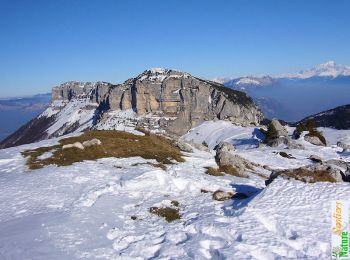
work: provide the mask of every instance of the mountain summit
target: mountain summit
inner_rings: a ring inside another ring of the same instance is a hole
[[[107,82],[86,83],[74,81],[67,82],[53,88],[52,93],[52,102],[49,108],[36,118],[0,143],[1,148],[32,142],[43,139],[55,137],[74,132],[78,132],[90,129],[119,130],[131,130],[137,128],[141,128],[153,131],[165,132],[172,135],[181,135],[206,120],[220,119],[227,120],[239,125],[258,125],[263,115],[251,98],[242,92],[229,89],[220,84],[194,77],[187,73],[174,70],[156,68],[147,70],[134,78],[130,78],[123,83],[115,85]]]
[[[334,61],[328,61],[326,62],[318,65],[312,68],[307,70],[301,71],[297,73],[281,74],[283,75],[276,76],[276,78],[292,78],[305,79],[313,77],[330,77],[334,78],[340,76],[350,76],[350,66],[343,65],[339,65]]]

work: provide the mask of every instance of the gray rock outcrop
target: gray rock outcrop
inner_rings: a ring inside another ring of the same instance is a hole
[[[270,123],[272,127],[276,130],[278,138],[279,137],[288,137],[288,129],[287,131],[286,127],[282,126],[280,122],[276,119],[272,119]]]
[[[214,200],[221,201],[223,201],[228,200],[233,198],[234,194],[233,192],[227,192],[219,190],[217,191],[215,191],[212,196]]]
[[[314,145],[321,146],[325,146],[325,144],[316,136],[312,136],[306,135],[304,138],[304,140]]]
[[[141,127],[150,130],[160,130],[172,135],[181,135],[204,121],[218,119],[230,121],[235,124],[244,126],[257,125],[263,119],[263,115],[251,98],[242,92],[227,88],[220,84],[194,77],[189,74],[173,70],[159,69],[151,69],[145,71],[137,77],[126,80],[123,84],[114,85],[106,82],[86,83],[71,81],[52,88],[52,105],[41,117],[41,126],[37,125],[38,120],[34,120],[31,124],[32,130],[25,134],[33,135],[36,128],[40,128],[40,135],[34,140],[25,136],[20,132],[15,132],[7,141],[0,143],[0,149],[25,143],[28,139],[35,141],[72,132],[79,131],[81,122],[78,117],[76,122],[65,122],[67,116],[60,113],[68,105],[77,100],[85,105],[78,108],[83,112],[89,110],[86,114],[93,116],[87,119],[91,121],[84,130],[91,128],[104,129],[118,129],[122,123],[126,127]],[[124,115],[121,118],[117,111],[124,112],[131,111],[134,115],[129,117]],[[47,130],[51,125],[55,125],[56,133],[51,135]],[[50,125],[45,125],[43,118],[49,118]],[[59,127],[56,122],[61,123]]]
[[[329,160],[329,161],[306,166],[295,169],[279,170],[272,171],[272,172],[268,180],[265,181],[266,185],[270,184],[273,180],[279,177],[286,179],[294,179],[309,183],[320,182],[350,182],[350,171],[349,164],[345,162],[338,160]]]
[[[343,153],[346,152],[350,152],[350,144],[348,144],[342,141],[338,141],[340,142],[337,142],[337,146],[343,149],[342,153],[343,151]]]
[[[231,166],[236,170],[238,174],[244,176],[247,168],[251,168],[250,169],[254,167],[251,162],[247,160],[236,154],[232,153],[233,150],[234,152],[234,147],[230,144],[226,142],[221,142],[216,148],[216,153],[215,157],[216,161],[219,166],[224,166],[226,165]]]

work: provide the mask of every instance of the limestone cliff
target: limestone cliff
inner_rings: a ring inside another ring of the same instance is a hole
[[[71,81],[53,88],[52,93],[52,102],[51,107],[36,119],[40,122],[41,139],[48,138],[76,131],[81,131],[92,128],[103,129],[123,129],[120,127],[142,127],[150,130],[165,131],[170,134],[181,135],[193,127],[206,120],[218,119],[231,121],[232,123],[245,126],[250,125],[258,125],[263,116],[259,109],[245,93],[229,89],[220,84],[194,77],[189,74],[173,70],[159,69],[149,69],[136,77],[128,80],[121,84],[114,85],[106,82],[86,83]],[[24,137],[18,131],[1,143],[1,148],[20,144],[26,141],[30,132],[26,131]],[[28,125],[35,130],[35,120]],[[46,119],[47,125],[43,125],[43,118]]]

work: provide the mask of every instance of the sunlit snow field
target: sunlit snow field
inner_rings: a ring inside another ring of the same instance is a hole
[[[0,150],[0,259],[149,259],[153,258],[180,259],[329,259],[330,253],[331,200],[350,197],[350,183],[324,183],[306,184],[301,182],[276,179],[266,189],[263,178],[249,173],[250,179],[231,176],[216,177],[205,174],[205,167],[215,167],[214,153],[196,150],[192,153],[184,153],[185,162],[168,166],[166,171],[143,163],[148,161],[140,157],[124,158],[106,158],[95,161],[86,161],[63,167],[49,166],[42,169],[29,171],[25,165],[25,160],[19,153],[25,149],[56,144],[57,138],[28,145]],[[205,140],[211,149],[219,142],[225,140],[235,144],[238,154],[252,161],[275,168],[292,168],[312,163],[306,159],[312,153],[325,159],[340,158],[350,162],[350,155],[340,153],[341,149],[335,146],[336,141],[350,136],[350,131],[340,131],[329,129],[323,129],[330,146],[322,148],[304,143],[306,150],[288,150],[296,159],[287,159],[273,153],[284,148],[256,148],[259,139],[254,128],[237,127],[225,122],[205,122],[183,137],[201,144]],[[168,206],[173,199],[179,202],[181,219],[168,223],[164,219],[150,213],[149,208],[155,206]],[[248,195],[249,199],[220,202],[213,200],[210,192],[218,190],[243,192]],[[205,194],[201,190],[210,191]]]

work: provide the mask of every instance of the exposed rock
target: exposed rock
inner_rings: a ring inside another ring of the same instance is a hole
[[[179,139],[175,144],[179,149],[185,152],[187,152],[192,153],[193,151],[192,147],[183,140],[181,139]]]
[[[221,142],[216,146],[215,146],[214,150],[220,150],[223,154],[223,152],[227,152],[234,151],[235,149],[235,147],[231,144],[227,142],[223,142],[225,141]]]
[[[343,149],[342,153],[343,151],[343,153],[346,152],[350,152],[350,144],[347,144],[341,141],[339,141],[338,143],[337,141],[337,146]]]
[[[340,170],[344,181],[349,182],[350,182],[350,163],[340,160],[329,160],[325,162],[326,165],[337,168]]]
[[[87,141],[85,141],[81,144],[85,147],[89,147],[92,146],[101,145],[101,141],[98,139],[95,138]]]
[[[233,198],[234,194],[235,193],[229,192],[228,192],[217,190],[219,191],[215,191],[212,196],[214,200],[221,201],[223,201],[228,200]]]
[[[283,144],[286,145],[288,144],[288,138],[286,137],[277,137],[279,138],[275,138],[268,140],[266,144],[269,146],[273,147],[277,147]]]
[[[312,161],[318,163],[322,163],[322,158],[316,155],[312,155],[308,158]]]
[[[247,160],[236,154],[232,153],[233,150],[234,152],[234,147],[230,144],[226,142],[222,142],[217,146],[216,150],[216,154],[215,158],[217,163],[219,166],[223,166],[228,165],[226,166],[231,166],[237,171],[238,175],[244,175],[247,168],[253,168],[253,165]]]
[[[297,159],[290,154],[286,154],[288,153],[281,151],[283,152],[279,152],[279,155],[285,158],[292,159]]]
[[[30,139],[23,130],[15,133],[15,137],[2,142],[0,147],[8,147],[25,143],[29,138],[31,142],[64,134],[94,128],[101,129],[118,129],[122,124],[126,127],[143,127],[150,130],[156,130],[179,136],[206,120],[213,120],[217,119],[230,121],[235,124],[244,126],[257,125],[263,119],[263,115],[252,99],[242,92],[227,88],[220,84],[194,77],[187,73],[172,70],[160,69],[153,69],[145,71],[137,77],[126,80],[123,84],[115,85],[106,82],[86,83],[71,81],[53,88],[52,93],[52,104],[40,117],[44,119],[52,116],[52,121],[40,128],[40,135]],[[68,121],[67,116],[59,113],[70,105],[77,105],[82,112],[84,120],[78,116],[73,118],[75,122]],[[53,134],[48,130],[53,123],[58,130]],[[81,125],[87,122],[91,122],[88,126],[82,129]],[[33,121],[31,127],[38,128],[37,122]]]
[[[305,149],[303,145],[299,144],[294,140],[293,140],[289,137],[282,137],[284,136],[276,138],[275,138],[268,141],[267,144],[268,145],[272,147],[277,147],[281,145],[285,145],[290,149]]]
[[[341,182],[346,181],[344,178],[344,173],[337,167],[335,167],[330,164],[316,164],[302,167],[296,169],[278,170],[272,172],[268,180],[265,181],[266,185],[270,184],[275,178],[280,177],[286,179],[294,179],[309,183],[320,182]]]
[[[272,119],[270,123],[273,126],[277,133],[278,137],[288,137],[288,133],[287,129],[283,126],[281,124],[277,119]]]
[[[62,149],[77,148],[83,150],[84,150],[84,148],[83,144],[79,142],[74,142],[76,143],[64,145],[63,144]]]
[[[325,146],[325,144],[316,136],[312,136],[306,135],[304,138],[304,140],[312,144],[319,146]]]
[[[205,145],[196,143],[192,141],[189,141],[189,144],[195,148],[201,151],[210,152],[210,149],[206,146]]]

